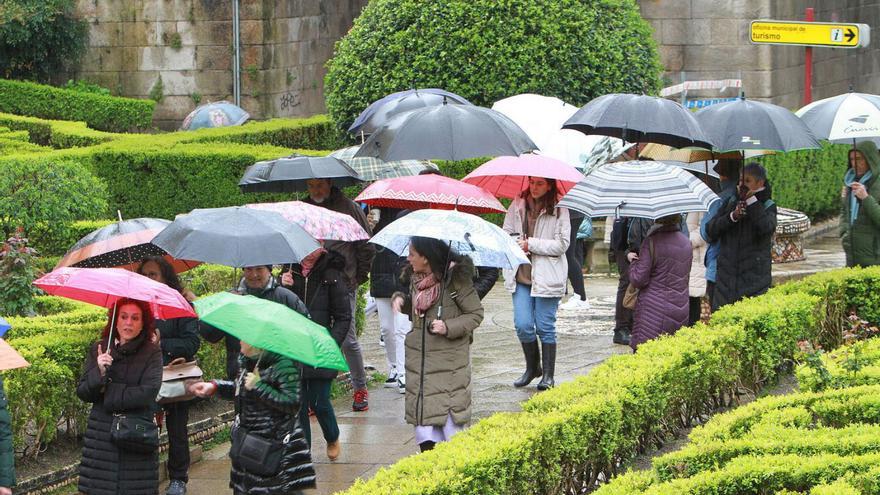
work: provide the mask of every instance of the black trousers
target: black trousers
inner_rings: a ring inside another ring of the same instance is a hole
[[[702,303],[702,298],[696,297],[689,297],[689,315],[688,326],[693,326],[696,322],[700,321],[701,315]]]
[[[167,464],[169,480],[175,480],[188,481],[188,471],[190,464],[190,454],[187,427],[188,423],[189,401],[170,403],[163,406],[165,411],[165,423],[167,431],[169,444],[169,455]]]
[[[568,278],[571,283],[574,293],[580,296],[581,300],[586,300],[585,290],[583,278],[584,249],[582,240],[577,240],[577,233],[580,225],[584,218],[583,216],[572,216],[570,219],[571,224],[570,239],[570,244],[566,252],[566,256],[568,268]]]
[[[619,283],[616,297],[615,314],[615,331],[623,331],[630,332],[632,328],[633,316],[633,311],[623,306],[623,301],[626,290],[629,284],[629,268],[630,264],[627,258],[625,251],[614,251],[615,259],[618,267],[619,275]]]

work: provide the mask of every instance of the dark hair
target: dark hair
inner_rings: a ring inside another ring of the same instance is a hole
[[[655,220],[655,224],[662,225],[680,225],[682,218],[681,214],[677,213],[675,214],[668,215],[659,218]]]
[[[443,276],[447,262],[460,262],[463,257],[449,247],[449,243],[447,242],[432,238],[415,236],[410,238],[410,245],[417,253],[426,258],[431,269],[435,276],[439,279]]]
[[[738,175],[741,164],[741,160],[737,159],[726,158],[724,159],[719,159],[713,168],[720,175],[728,178],[732,178]]]
[[[749,175],[759,181],[767,182],[767,176],[766,169],[762,166],[756,162],[752,162],[744,167],[743,173]]]
[[[143,271],[146,263],[151,262],[156,263],[159,267],[162,278],[167,286],[181,293],[184,291],[182,284],[172,265],[162,256],[150,256],[143,259],[140,263],[136,271],[139,275],[144,275]]]
[[[539,177],[540,176],[532,176],[529,178],[537,178],[544,179],[550,187],[548,191],[540,198],[535,201],[540,211],[550,215],[555,215],[555,210],[558,199],[558,190],[557,183],[555,179]],[[520,196],[521,198],[526,199],[530,193],[528,187],[523,190]]]
[[[114,314],[118,314],[118,308],[128,304],[134,305],[140,308],[141,312],[143,325],[141,333],[148,332],[146,338],[152,340],[156,333],[155,320],[150,309],[149,302],[126,298],[122,298],[116,302],[115,307],[108,308],[108,320],[102,332],[102,342],[106,342],[110,332],[111,326],[113,323]]]

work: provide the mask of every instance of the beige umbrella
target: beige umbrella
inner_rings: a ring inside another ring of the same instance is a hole
[[[0,338],[0,371],[21,368],[31,365],[16,351],[4,340]]]
[[[686,148],[678,149],[665,145],[654,143],[648,143],[641,151],[639,156],[643,158],[648,158],[659,161],[673,161],[677,162],[690,163],[723,159],[742,159],[743,155],[739,152],[715,153],[704,149]],[[746,151],[745,158],[769,154],[773,154],[776,152],[769,150],[757,150],[755,151]]]

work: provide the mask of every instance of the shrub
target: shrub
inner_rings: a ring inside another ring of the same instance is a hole
[[[324,114],[310,117],[297,119],[273,119],[261,122],[251,121],[241,126],[237,126],[218,128],[208,128],[177,133],[183,142],[222,142],[261,145],[270,145],[293,149],[331,150],[345,146],[342,136],[335,127],[330,119]]]
[[[15,315],[27,315],[32,314],[35,308],[34,296],[36,295],[36,288],[32,285],[35,275],[33,264],[34,250],[28,247],[28,241],[18,232],[5,242],[0,250],[0,314]]]
[[[82,122],[76,122],[53,120],[47,120],[31,117],[0,113],[0,124],[15,130],[27,131],[31,142],[43,146],[50,146],[54,148],[66,148],[92,146],[115,139],[122,135],[103,132],[90,129]]]
[[[104,227],[114,222],[114,220],[83,220],[70,223],[67,228],[59,231],[50,232],[38,227],[36,234],[32,236],[33,245],[39,252],[43,256],[55,257],[64,255],[75,243],[88,234],[96,230]],[[50,270],[56,263],[51,263]],[[53,260],[57,263],[58,259]]]
[[[768,178],[772,185],[774,201],[781,206],[798,210],[813,218],[824,218],[838,214],[840,207],[840,193],[843,175],[847,167],[849,146],[823,143],[821,150],[805,150],[766,156],[760,159],[767,170]]]
[[[820,371],[806,364],[799,365],[796,372],[800,390],[818,391],[829,385],[833,388],[838,388],[872,384],[880,384],[880,339],[875,339],[864,341],[856,342],[821,355],[821,365],[829,374],[827,382],[819,380]]]
[[[71,90],[80,92],[107,96],[111,96],[110,90],[99,85],[82,80],[68,80],[66,84],[61,87],[64,89]]]
[[[415,87],[438,87],[457,93],[476,104],[487,106],[504,97],[526,92],[555,96],[579,106],[599,95],[615,92],[653,93],[659,90],[661,67],[649,25],[641,18],[638,6],[631,0],[610,0],[599,2],[514,0],[505,2],[482,0],[434,2],[422,0],[377,0],[367,5],[347,35],[337,43],[334,57],[329,61],[326,79],[327,105],[334,123],[345,129],[369,103],[393,92]]]

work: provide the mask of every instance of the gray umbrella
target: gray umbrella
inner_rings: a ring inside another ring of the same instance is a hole
[[[629,142],[654,143],[664,144],[675,148],[694,147],[712,149],[712,143],[691,113],[676,102],[662,98],[644,95],[622,94],[609,94],[595,98],[581,108],[563,125],[563,129],[572,129],[588,134],[604,135],[619,138]]]
[[[707,107],[696,113],[696,117],[711,140],[715,143],[717,152],[757,150],[789,151],[820,148],[820,144],[805,123],[789,110],[772,104],[749,100],[743,98]]]
[[[329,179],[333,185],[343,187],[357,184],[365,181],[357,172],[343,161],[333,157],[294,156],[259,162],[247,168],[238,185],[242,192],[298,192],[307,190],[306,182],[310,179],[321,178]]]
[[[298,225],[287,221],[278,213],[236,206],[223,208],[197,209],[176,219],[153,239],[152,243],[177,258],[194,260],[239,268],[243,267],[298,262],[320,247],[317,241]]]
[[[354,134],[362,133],[366,135],[371,134],[387,123],[394,116],[404,112],[420,108],[441,105],[445,103],[472,105],[469,101],[458,95],[438,88],[428,88],[424,89],[414,89],[393,93],[371,103],[356,119],[348,130]]]
[[[354,157],[374,157],[386,161],[413,159],[429,160],[434,159],[455,161],[471,158],[508,155],[515,156],[538,148],[520,127],[502,113],[478,106],[445,104],[401,113],[368,138]]]

